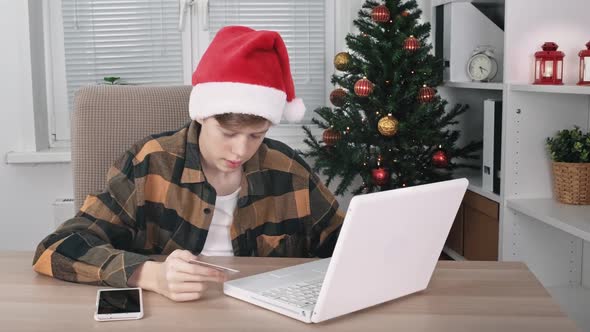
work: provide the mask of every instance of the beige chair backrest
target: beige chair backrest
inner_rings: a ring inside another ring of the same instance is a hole
[[[189,121],[188,106],[192,86],[120,86],[99,85],[84,87],[78,91],[75,98],[72,120],[72,163],[75,205],[77,211],[88,194],[100,192],[105,189],[107,171],[114,161],[136,142],[149,135],[178,129]]]

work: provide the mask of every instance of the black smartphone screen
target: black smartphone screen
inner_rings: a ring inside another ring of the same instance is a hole
[[[127,313],[140,312],[141,308],[139,290],[135,289],[127,290],[118,290],[101,291],[100,293],[98,309],[98,314],[106,314]]]

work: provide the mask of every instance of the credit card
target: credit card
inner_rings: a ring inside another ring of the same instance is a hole
[[[210,267],[219,271],[233,273],[237,273],[241,271],[227,267],[222,266],[214,264],[196,260],[190,260],[189,262],[191,263],[200,265]]]

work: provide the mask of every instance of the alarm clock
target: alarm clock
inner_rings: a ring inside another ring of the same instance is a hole
[[[486,47],[479,47],[474,50],[467,63],[467,74],[469,78],[473,81],[484,82],[488,82],[492,80],[495,76],[497,72],[498,66],[497,62],[494,55],[493,49]]]

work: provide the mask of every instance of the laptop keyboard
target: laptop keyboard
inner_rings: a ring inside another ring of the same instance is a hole
[[[270,298],[296,306],[300,308],[306,307],[311,305],[315,305],[324,279],[320,279],[305,281],[275,288],[259,293],[264,296]]]

